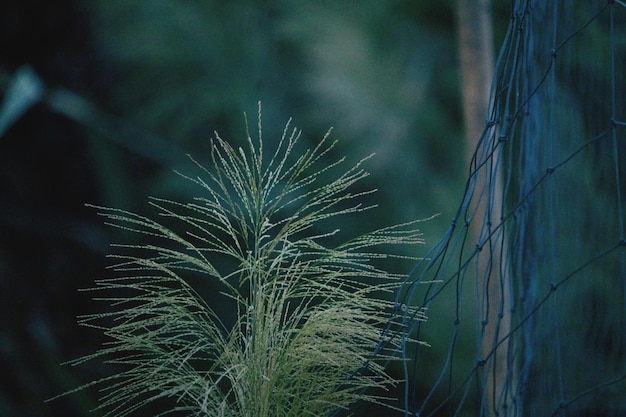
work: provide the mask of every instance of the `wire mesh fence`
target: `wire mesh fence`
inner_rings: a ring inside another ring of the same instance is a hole
[[[510,23],[497,59],[484,131],[471,159],[464,196],[446,234],[413,270],[397,297],[398,317],[404,325],[405,415],[558,416],[614,416],[626,414],[626,361],[626,255],[624,198],[625,170],[626,83],[623,71],[626,60],[626,5],[620,1],[577,2],[521,0],[512,2]],[[431,322],[415,322],[400,306],[413,303],[431,309]],[[434,348],[447,351],[440,361],[428,353],[428,348],[410,343],[410,337],[429,340]]]

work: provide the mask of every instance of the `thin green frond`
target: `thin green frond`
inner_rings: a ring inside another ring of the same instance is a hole
[[[83,387],[102,387],[100,408],[113,416],[135,415],[148,404],[168,398],[172,408],[161,413],[182,412],[195,416],[273,417],[278,416],[327,416],[360,400],[384,404],[386,399],[370,393],[369,389],[387,389],[399,382],[387,374],[383,364],[395,359],[400,342],[390,339],[380,344],[383,330],[394,324],[389,319],[395,305],[379,296],[397,289],[402,272],[386,269],[398,259],[417,257],[392,253],[389,247],[418,245],[424,241],[414,222],[388,227],[331,246],[328,242],[340,239],[341,230],[328,227],[328,220],[343,216],[355,216],[376,206],[365,202],[374,191],[353,191],[354,185],[369,175],[362,167],[370,156],[345,169],[345,157],[327,162],[337,141],[329,141],[330,130],[314,148],[295,155],[300,133],[287,123],[275,151],[266,158],[259,107],[258,142],[251,139],[248,127],[246,148],[234,148],[217,134],[212,141],[209,167],[190,157],[200,173],[196,175],[181,174],[181,181],[191,181],[198,189],[197,198],[182,202],[152,197],[150,204],[157,214],[153,219],[122,210],[94,206],[110,225],[141,235],[140,243],[115,245],[113,270],[119,275],[98,281],[95,290],[112,306],[109,312],[80,317],[80,324],[102,330],[111,341],[97,352],[73,362],[77,364],[100,358],[123,369],[119,373]],[[224,321],[217,306],[210,306],[189,282],[192,275],[195,283],[219,286],[236,318]],[[422,311],[414,315],[423,320]]]

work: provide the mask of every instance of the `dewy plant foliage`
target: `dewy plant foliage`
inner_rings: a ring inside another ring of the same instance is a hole
[[[368,175],[361,167],[363,160],[348,169],[341,169],[344,159],[327,163],[336,142],[330,142],[327,134],[314,149],[294,155],[300,132],[287,124],[276,150],[268,156],[264,147],[259,110],[258,143],[248,136],[246,149],[232,147],[217,135],[211,142],[211,164],[207,167],[192,159],[200,170],[200,176],[182,176],[197,185],[198,195],[193,201],[181,202],[152,198],[151,203],[158,213],[156,220],[119,209],[97,207],[110,225],[138,233],[146,243],[117,246],[115,277],[98,281],[96,288],[112,306],[112,312],[83,317],[81,323],[102,329],[111,340],[101,350],[74,363],[102,357],[123,371],[85,386],[101,386],[101,408],[109,415],[126,416],[153,402],[169,397],[173,406],[161,415],[172,413],[199,416],[327,416],[358,401],[387,402],[370,389],[388,388],[397,382],[385,372],[384,364],[396,357],[400,339],[386,336],[394,331],[391,321],[393,304],[380,297],[396,288],[400,276],[382,269],[380,264],[394,264],[401,256],[381,253],[383,245],[411,245],[423,242],[414,222],[378,230],[329,248],[326,243],[340,237],[340,230],[319,231],[343,217],[356,215],[372,206],[363,203],[373,191],[353,192],[353,185]],[[237,317],[228,321],[193,288],[188,277],[198,275],[221,286]],[[322,184],[321,176],[333,178]]]

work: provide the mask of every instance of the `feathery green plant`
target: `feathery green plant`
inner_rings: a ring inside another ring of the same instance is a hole
[[[362,203],[373,191],[351,192],[353,184],[369,175],[360,167],[367,157],[347,170],[339,169],[345,158],[331,163],[324,162],[336,142],[329,142],[329,131],[315,148],[293,158],[300,132],[287,123],[276,150],[268,158],[263,147],[260,104],[257,145],[247,134],[247,150],[233,148],[218,135],[211,141],[211,165],[209,169],[192,159],[202,173],[198,177],[182,176],[198,186],[199,196],[192,201],[180,202],[151,198],[151,205],[158,211],[159,221],[122,210],[97,207],[110,225],[141,234],[149,243],[118,245],[115,269],[121,275],[96,282],[97,288],[112,305],[114,311],[82,317],[82,324],[102,329],[112,341],[97,352],[72,363],[103,358],[122,367],[123,372],[81,387],[103,386],[100,407],[109,415],[126,416],[150,403],[165,398],[175,399],[173,407],[160,415],[181,412],[187,415],[255,417],[274,416],[327,416],[359,400],[387,403],[368,389],[389,387],[398,382],[384,371],[384,363],[394,359],[399,342],[391,338],[381,344],[381,330],[389,324],[393,304],[381,297],[380,292],[388,292],[398,285],[398,274],[381,269],[378,261],[402,258],[374,250],[383,245],[411,245],[423,242],[414,222],[378,230],[329,248],[324,242],[339,237],[340,230],[318,232],[327,219],[356,214],[373,207]],[[218,281],[237,313],[233,323],[227,324],[216,308],[208,305],[186,277],[191,274]],[[328,183],[320,183],[321,174],[334,176]]]

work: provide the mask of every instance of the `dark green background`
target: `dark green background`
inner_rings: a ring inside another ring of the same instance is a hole
[[[353,163],[375,151],[376,155],[366,166],[372,175],[364,186],[380,189],[372,201],[382,206],[359,221],[342,225],[354,232],[440,214],[436,219],[423,224],[427,246],[414,249],[418,257],[440,238],[461,200],[467,170],[463,145],[454,1],[375,0],[353,1],[170,1],[128,0],[59,1],[13,0],[0,4],[0,96],[5,96],[14,73],[28,64],[47,87],[45,97],[21,116],[0,139],[0,416],[85,416],[96,404],[96,392],[89,390],[51,402],[44,400],[111,372],[104,364],[74,367],[59,364],[95,351],[103,340],[99,332],[77,326],[77,316],[103,310],[88,293],[77,291],[105,274],[109,244],[118,238],[84,203],[117,207],[149,214],[148,195],[186,199],[194,192],[172,172],[189,168],[185,153],[207,161],[208,141],[215,131],[235,145],[242,145],[245,135],[243,112],[247,113],[254,132],[258,100],[263,102],[264,139],[269,147],[277,141],[289,116],[303,131],[303,144],[313,144],[333,125],[333,137],[341,140],[335,156],[346,155]],[[510,2],[494,1],[495,50],[509,22]],[[61,91],[83,100],[65,109],[55,99]],[[424,354],[441,358],[449,347],[436,345]],[[605,70],[589,67],[586,75]],[[430,319],[436,329],[437,315]]]

